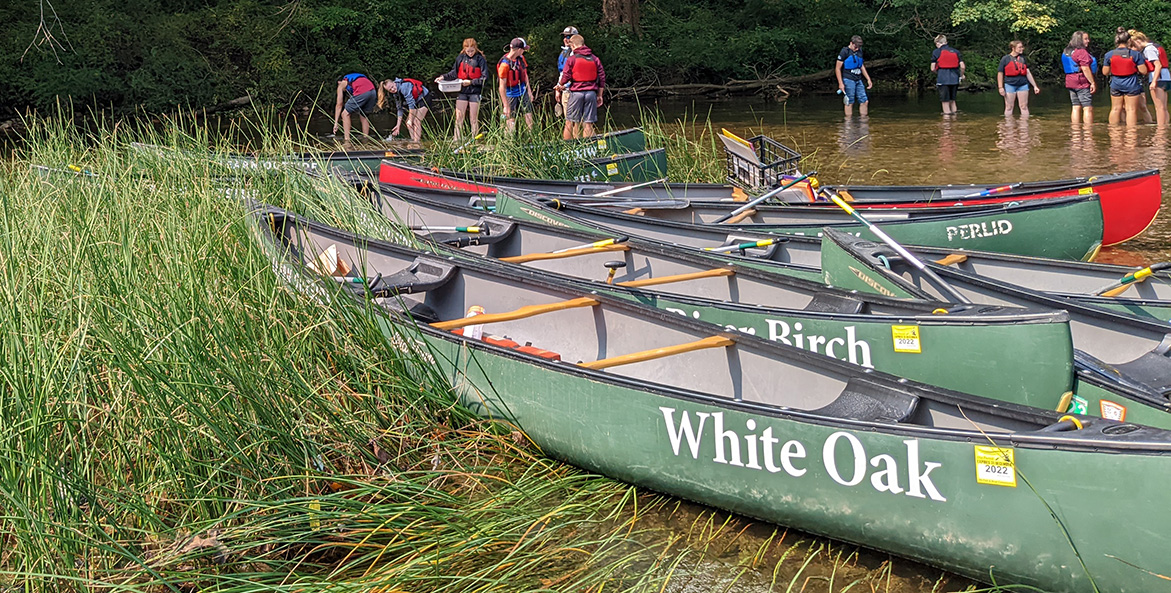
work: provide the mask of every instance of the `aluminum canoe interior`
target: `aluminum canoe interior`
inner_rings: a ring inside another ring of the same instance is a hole
[[[404,321],[411,318],[430,335],[468,343],[501,355],[519,357],[557,372],[593,375],[602,389],[607,381],[635,382],[643,388],[717,401],[749,403],[823,422],[845,421],[899,426],[901,430],[924,430],[937,437],[986,439],[988,435],[1013,433],[1016,440],[1034,434],[1042,440],[1069,438],[1071,446],[1085,446],[1086,439],[1118,440],[1103,430],[1118,423],[1097,418],[1079,417],[1083,430],[1052,412],[999,402],[915,383],[759,338],[721,330],[715,326],[533,277],[518,277],[499,264],[468,262],[366,239],[303,219],[274,208],[256,210],[257,227],[293,273],[314,275],[330,289],[363,302],[369,298]],[[1156,448],[1171,448],[1171,433],[1139,427],[1125,437],[1159,443]],[[348,270],[329,269],[338,262],[346,262]],[[472,307],[482,307],[483,314],[467,316]],[[489,338],[473,339],[476,332]]]

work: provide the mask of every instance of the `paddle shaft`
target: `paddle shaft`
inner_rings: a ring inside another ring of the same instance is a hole
[[[815,172],[811,172],[802,175],[794,180],[748,202],[742,206],[714,221],[713,224],[717,224],[722,223],[746,211],[751,209],[765,201],[799,183],[810,177]]]
[[[661,178],[654,180],[640,183],[624,187],[612,189],[595,194],[582,194],[591,197],[607,197],[635,189],[666,182],[668,178]]]
[[[904,259],[933,281],[944,294],[956,302],[970,304],[970,300],[964,296],[900,244],[860,214],[836,194],[831,194],[830,197],[832,201],[854,218],[866,226],[871,233],[893,249]]]

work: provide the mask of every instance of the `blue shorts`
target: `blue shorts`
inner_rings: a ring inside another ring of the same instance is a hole
[[[1027,92],[1031,86],[1027,83],[1020,85],[1014,85],[1009,83],[1005,83],[1004,87],[1006,93],[1012,93]]]
[[[860,80],[855,80],[848,78],[843,78],[843,82],[846,104],[860,103],[868,103],[868,98],[864,81]]]

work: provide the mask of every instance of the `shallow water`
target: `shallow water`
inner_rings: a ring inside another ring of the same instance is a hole
[[[667,120],[709,116],[714,127],[724,127],[742,136],[765,134],[798,149],[811,160],[825,183],[906,184],[1001,183],[1066,178],[1129,170],[1166,167],[1171,156],[1168,130],[1149,125],[1128,128],[1105,124],[1109,109],[1108,96],[1097,96],[1093,125],[1074,125],[1069,122],[1070,107],[1064,89],[1047,89],[1031,98],[1029,118],[1003,116],[1003,99],[996,93],[960,94],[958,116],[944,117],[934,95],[872,96],[870,115],[845,118],[840,100],[834,95],[803,96],[780,103],[738,101],[709,104],[665,100],[654,105]],[[1104,249],[1098,260],[1135,265],[1171,258],[1171,221],[1164,210],[1145,234],[1122,245]],[[630,124],[637,120],[637,107],[619,103],[608,111],[615,125]],[[1171,177],[1164,176],[1164,201],[1171,192]]]

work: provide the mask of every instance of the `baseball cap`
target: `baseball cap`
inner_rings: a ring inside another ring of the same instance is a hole
[[[566,37],[579,34],[578,28],[572,26],[568,26],[563,30],[562,35]]]
[[[513,38],[509,45],[510,48],[517,48],[528,49],[528,45],[524,38]]]

